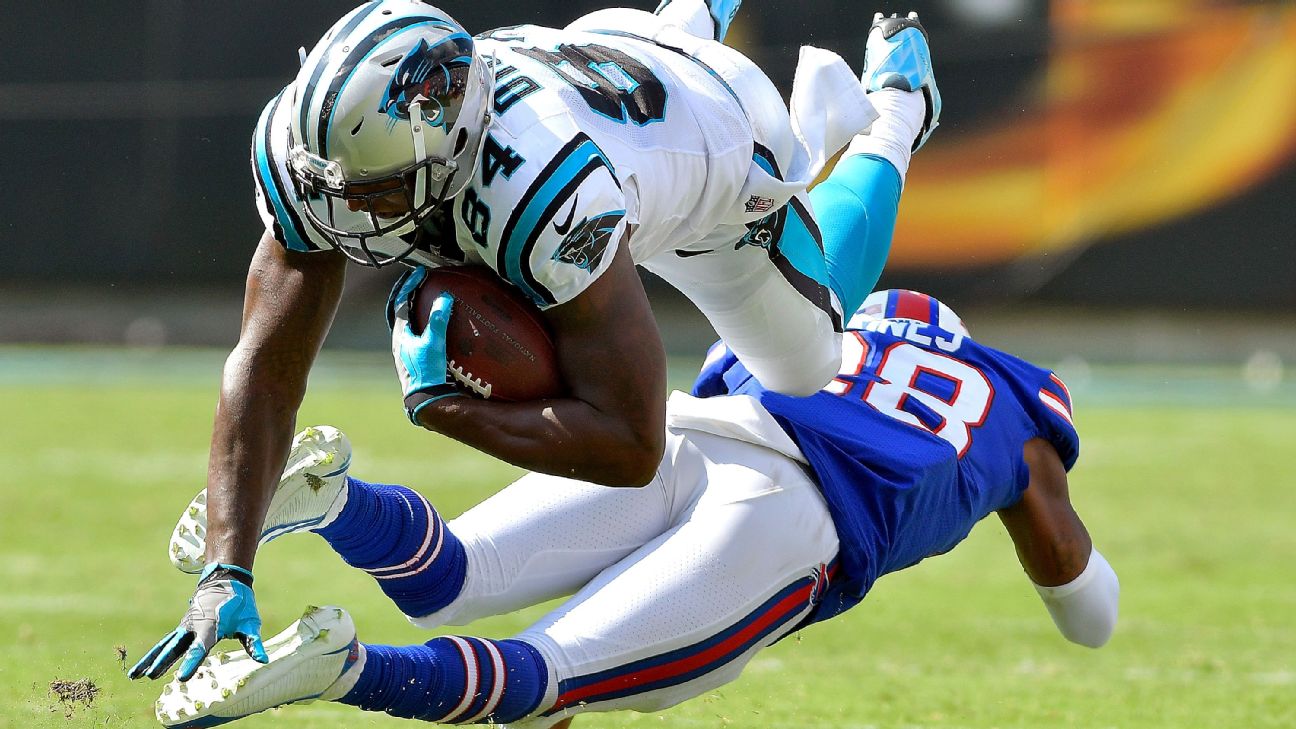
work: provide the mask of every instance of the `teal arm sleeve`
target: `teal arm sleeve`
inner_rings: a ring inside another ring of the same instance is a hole
[[[809,192],[810,198],[821,231],[830,285],[842,304],[844,316],[850,317],[876,285],[889,253],[896,220],[902,184],[900,176],[891,163],[880,157],[866,154],[847,157],[840,160],[828,178]]]

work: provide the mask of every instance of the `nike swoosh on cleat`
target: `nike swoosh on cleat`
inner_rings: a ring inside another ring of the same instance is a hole
[[[577,208],[579,195],[577,194],[573,196],[573,203],[566,221],[561,224],[554,222],[554,230],[560,235],[566,235],[570,229],[573,221],[576,208]]]

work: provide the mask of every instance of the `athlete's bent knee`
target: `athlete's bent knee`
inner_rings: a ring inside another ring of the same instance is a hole
[[[796,397],[810,396],[827,386],[838,373],[840,366],[840,355],[835,355],[830,358],[819,358],[813,361],[808,360],[798,361],[795,367],[784,367],[761,372],[755,367],[748,367],[764,387],[779,393]]]

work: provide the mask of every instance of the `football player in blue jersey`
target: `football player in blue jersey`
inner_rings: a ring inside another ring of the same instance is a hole
[[[373,0],[345,15],[302,60],[299,75],[268,103],[253,134],[252,167],[264,232],[249,269],[240,341],[226,361],[209,454],[205,571],[182,622],[131,675],[157,677],[179,660],[181,677],[189,677],[217,639],[239,636],[252,656],[264,659],[251,572],[264,518],[287,457],[310,370],[336,313],[348,259],[366,265],[476,263],[489,266],[540,305],[554,333],[568,396],[539,402],[506,403],[462,397],[448,379],[437,329],[417,338],[403,325],[392,332],[409,420],[525,468],[610,485],[641,485],[653,479],[665,448],[665,356],[635,265],[654,271],[692,298],[742,363],[774,390],[801,395],[819,390],[838,369],[842,318],[872,289],[886,257],[909,156],[930,137],[941,110],[925,33],[915,16],[873,19],[861,78],[833,53],[802,49],[790,106],[754,63],[721,43],[739,0],[666,0],[656,13],[614,8],[583,17],[562,30],[521,25],[474,38],[441,10],[413,0]],[[831,154],[847,147],[827,181],[806,192]]]
[[[584,711],[660,710],[734,680],[755,653],[799,628],[839,615],[860,602],[878,578],[954,548],[980,519],[997,513],[1012,539],[1019,559],[1061,633],[1070,641],[1096,648],[1107,642],[1116,624],[1119,582],[1069,501],[1067,474],[1080,453],[1068,391],[1056,374],[976,342],[952,309],[922,293],[894,290],[871,294],[849,324],[838,374],[826,389],[807,397],[789,397],[764,388],[722,343],[713,347],[690,395],[675,392],[669,400],[665,455],[649,485],[616,490],[550,475],[530,474],[449,523],[419,494],[405,487],[364,482],[352,475],[350,443],[332,427],[309,428],[298,436],[264,525],[263,541],[294,531],[316,531],[350,565],[365,570],[412,623],[426,628],[462,624],[566,594],[569,600],[509,641],[454,635],[404,647],[360,643],[350,616],[339,607],[317,608],[266,644],[268,666],[241,655],[218,655],[201,664],[199,680],[167,686],[157,705],[158,718],[168,726],[207,726],[287,703],[327,699],[397,716],[442,723],[495,722],[520,727],[555,727]],[[185,542],[185,569],[202,568],[203,502],[198,498],[185,512],[176,533],[200,535]]]

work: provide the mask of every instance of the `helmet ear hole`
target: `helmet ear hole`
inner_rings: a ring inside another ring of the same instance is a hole
[[[454,144],[452,156],[456,157],[462,153],[466,147],[469,136],[468,130],[464,128],[459,128]]]

